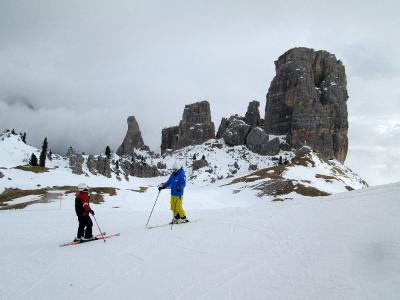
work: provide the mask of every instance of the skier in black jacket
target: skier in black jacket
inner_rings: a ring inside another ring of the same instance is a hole
[[[90,199],[88,186],[83,183],[78,185],[78,191],[76,195],[75,202],[75,211],[78,218],[79,225],[77,233],[77,236],[74,241],[78,241],[82,239],[93,239],[92,229],[93,223],[89,215],[90,214],[94,215],[94,211],[91,208],[89,204]]]

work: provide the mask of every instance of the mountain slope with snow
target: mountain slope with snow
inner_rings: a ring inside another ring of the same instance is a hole
[[[244,146],[229,147],[221,140],[210,140],[201,145],[190,146],[172,153],[167,153],[162,157],[147,151],[136,150],[134,154],[143,161],[138,164],[146,164],[151,166],[164,165],[165,169],[160,170],[163,177],[141,178],[117,174],[115,162],[120,160],[120,165],[130,161],[131,157],[120,157],[114,154],[110,161],[112,169],[110,177],[102,176],[97,171],[94,175],[86,164],[89,159],[89,155],[82,155],[82,175],[73,174],[68,157],[52,154],[52,160],[47,159],[45,168],[26,167],[27,159],[33,153],[39,156],[39,150],[23,143],[19,136],[7,133],[0,136],[0,166],[1,170],[0,179],[0,209],[15,208],[23,207],[24,200],[30,204],[33,200],[26,196],[33,195],[47,197],[50,191],[56,190],[66,193],[82,181],[93,187],[117,189],[121,191],[127,191],[145,189],[158,184],[164,180],[174,162],[179,162],[185,169],[189,187],[197,187],[213,185],[220,186],[226,186],[234,194],[248,189],[254,194],[274,200],[292,199],[304,196],[312,196],[327,195],[362,188],[368,186],[359,176],[336,160],[325,160],[308,148],[301,149],[296,152],[290,151],[281,151],[277,156],[262,156],[254,153]],[[280,157],[289,164],[278,164]],[[195,168],[196,163],[202,164],[201,168]],[[43,199],[35,197],[35,202]],[[10,195],[10,191],[14,192],[15,196]]]

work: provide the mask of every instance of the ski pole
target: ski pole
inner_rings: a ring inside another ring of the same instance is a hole
[[[104,242],[106,242],[105,238],[104,237],[103,233],[100,228],[94,215],[92,215],[99,230],[101,235]]]
[[[152,215],[154,209],[157,201],[161,191],[160,189],[158,193],[155,201],[150,214],[147,221],[146,226],[147,229],[148,225],[148,224]]]

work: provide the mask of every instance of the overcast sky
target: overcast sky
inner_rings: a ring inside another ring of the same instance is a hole
[[[244,115],[249,101],[256,100],[261,101],[261,112],[264,117],[265,96],[275,72],[274,61],[287,50],[296,46],[327,50],[343,61],[347,72],[349,99],[348,103],[350,148],[346,164],[373,185],[377,184],[400,181],[400,36],[399,5],[397,1],[284,1],[192,1],[188,0],[176,1],[114,1],[0,0],[0,130],[11,128],[28,133],[28,143],[39,146],[46,135],[53,151],[64,154],[69,144],[85,153],[99,153],[109,144],[114,151],[122,141],[127,129],[126,118],[130,115],[136,115],[145,141],[153,150],[159,151],[162,128],[178,124],[185,104],[206,100],[210,101],[213,121],[218,129],[221,117],[237,113]]]

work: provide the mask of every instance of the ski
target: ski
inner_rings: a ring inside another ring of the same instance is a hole
[[[60,247],[70,246],[79,244],[89,242],[98,240],[102,240],[117,236],[120,236],[120,233],[115,233],[117,234],[105,235],[97,235],[92,239],[89,240],[73,241],[66,243],[60,245]]]
[[[167,224],[163,224],[151,226],[147,226],[146,228],[150,230],[151,229],[163,227],[171,226],[171,224],[169,223]],[[198,220],[191,220],[191,221],[184,223],[180,223],[172,224],[175,226],[177,226],[187,224],[198,222]]]

